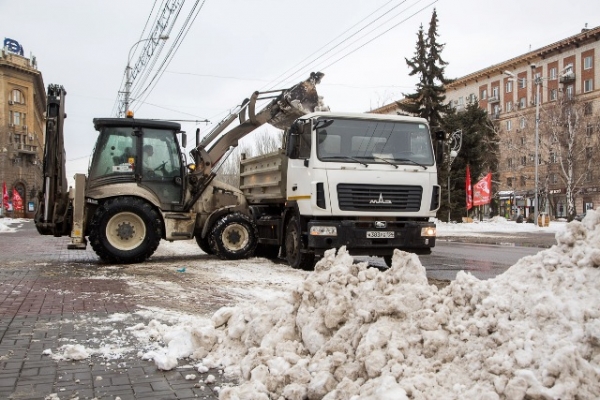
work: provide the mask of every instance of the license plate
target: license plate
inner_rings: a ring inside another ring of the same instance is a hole
[[[387,238],[385,239],[394,238],[395,236],[395,232],[393,231],[367,231],[366,233],[366,237],[369,238]]]

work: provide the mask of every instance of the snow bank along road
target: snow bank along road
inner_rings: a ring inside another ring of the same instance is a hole
[[[80,280],[118,282],[123,286],[123,303],[135,303],[139,306],[106,315],[93,321],[86,313],[73,313],[72,327],[96,325],[103,334],[96,342],[82,334],[74,341],[45,348],[44,352],[62,365],[73,360],[113,360],[117,364],[151,359],[158,370],[173,371],[194,369],[172,388],[189,380],[190,389],[217,394],[222,399],[413,399],[439,398],[474,399],[571,398],[592,399],[600,397],[600,216],[592,211],[582,223],[573,222],[557,233],[557,246],[523,259],[499,277],[483,281],[461,272],[455,281],[441,289],[428,284],[425,270],[415,255],[396,252],[393,267],[384,272],[356,263],[344,250],[330,251],[311,274],[257,259],[239,262],[225,262],[207,258],[198,262],[198,255],[170,256],[176,263],[165,266],[160,259],[175,248],[167,246],[148,264],[132,266],[65,265],[51,270],[60,275],[79,274]],[[193,290],[198,277],[206,283],[203,287]],[[61,397],[60,382],[51,387]]]

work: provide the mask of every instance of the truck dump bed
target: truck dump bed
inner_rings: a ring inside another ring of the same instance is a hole
[[[287,157],[282,153],[282,149],[275,152],[251,158],[242,158],[240,165],[240,187],[250,204],[255,204],[282,203],[286,200],[287,168]]]

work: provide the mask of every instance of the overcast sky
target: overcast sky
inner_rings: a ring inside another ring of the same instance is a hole
[[[204,5],[166,71],[143,105],[137,104],[136,117],[219,121],[231,109],[254,91],[269,88],[285,88],[306,78],[312,70],[320,70],[326,74],[318,90],[332,110],[362,112],[387,104],[413,91],[416,78],[409,76],[404,58],[414,56],[416,36],[420,23],[427,29],[433,8],[437,9],[439,21],[439,42],[447,44],[441,56],[448,62],[446,76],[456,78],[576,34],[588,23],[589,28],[600,25],[600,4],[591,0],[572,0],[568,2],[551,0],[507,0],[495,3],[478,0],[205,0]],[[46,86],[51,83],[63,85],[67,91],[67,109],[66,133],[68,173],[82,172],[97,137],[92,124],[93,117],[112,117],[113,107],[123,78],[129,51],[139,39],[154,2],[150,0],[53,0],[0,0],[0,37],[17,40],[23,47],[27,57],[34,54]],[[195,0],[187,0],[165,48],[169,47]],[[182,125],[193,141],[195,129],[208,130],[210,125],[184,121]],[[352,34],[356,34],[321,58],[323,45],[329,49]],[[357,31],[388,10],[388,14],[362,31]],[[138,59],[133,52],[132,63]]]

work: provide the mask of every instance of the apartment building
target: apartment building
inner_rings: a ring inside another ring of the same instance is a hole
[[[44,84],[41,72],[37,68],[35,57],[25,58],[22,45],[14,39],[5,38],[0,53],[0,185],[5,182],[9,195],[12,199],[13,189],[17,191],[23,201],[23,210],[6,210],[5,215],[9,216],[33,218],[37,206],[37,193],[42,186],[42,163],[45,125],[43,115],[46,109],[46,97]]]
[[[575,205],[577,213],[600,206],[600,153],[598,149],[600,130],[600,26],[592,29],[583,29],[580,33],[557,42],[459,78],[446,86],[446,96],[450,106],[458,111],[462,110],[471,102],[477,102],[480,107],[486,109],[496,128],[500,139],[498,172],[500,180],[493,183],[493,189],[499,204],[500,215],[510,218],[516,213],[528,216],[534,214],[536,151],[535,139],[538,90],[540,94],[537,155],[539,212],[555,217],[565,217],[567,213],[566,193],[567,188],[561,176],[566,154],[556,151],[556,135],[551,134],[544,118],[548,118],[551,108],[566,100],[582,105],[582,117],[585,121],[584,132],[585,140],[578,138],[580,142],[586,141],[585,156],[573,157],[580,165],[574,165],[574,176],[582,178],[575,190]],[[399,110],[394,103],[372,111],[379,113],[395,113]],[[586,159],[594,159],[591,168],[587,167]]]

